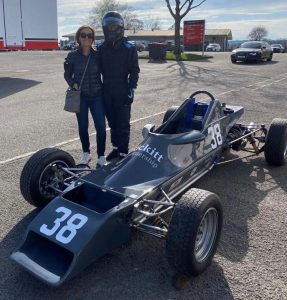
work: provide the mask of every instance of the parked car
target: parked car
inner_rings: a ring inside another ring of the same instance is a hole
[[[282,44],[272,44],[271,47],[273,51],[273,53],[284,53],[285,49]]]
[[[232,51],[231,56],[231,61],[232,63],[236,63],[238,61],[261,61],[266,59],[267,61],[271,61],[273,56],[273,52],[271,47],[267,42],[263,41],[249,41],[242,43],[238,48]]]
[[[221,47],[220,45],[216,43],[211,43],[213,44],[209,44],[206,48],[206,51],[221,51]]]
[[[145,50],[145,45],[143,43],[136,41],[128,41],[131,43],[136,46],[138,52],[139,51],[140,52]]]
[[[74,50],[75,49],[77,45],[76,42],[71,42],[67,43],[66,45],[64,45],[62,49],[65,50]]]
[[[167,41],[166,43],[165,41],[166,47],[166,51],[173,51],[175,50],[175,46],[174,41]],[[180,51],[183,52],[184,52],[184,46],[182,45],[180,45]]]

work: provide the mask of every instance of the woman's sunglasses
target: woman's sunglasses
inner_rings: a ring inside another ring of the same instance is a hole
[[[81,38],[86,39],[84,38],[93,39],[93,34],[91,33],[87,33],[81,32],[80,35]]]

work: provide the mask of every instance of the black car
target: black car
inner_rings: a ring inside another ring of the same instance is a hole
[[[231,57],[231,61],[232,63],[236,63],[238,61],[262,61],[266,59],[267,61],[271,61],[273,56],[273,52],[271,47],[267,42],[261,41],[247,41],[242,44],[236,49],[232,51]]]
[[[271,47],[273,51],[273,53],[284,53],[285,50],[282,44],[272,44]]]
[[[67,43],[66,45],[64,45],[62,49],[65,50],[75,50],[77,45],[76,42],[71,42]]]

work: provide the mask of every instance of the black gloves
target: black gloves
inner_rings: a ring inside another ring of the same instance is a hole
[[[128,90],[128,94],[126,104],[129,105],[133,103],[134,95],[134,90],[135,89],[131,88]]]

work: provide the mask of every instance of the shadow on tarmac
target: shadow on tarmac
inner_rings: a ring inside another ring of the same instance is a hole
[[[19,92],[23,90],[28,89],[32,87],[41,83],[41,82],[33,80],[30,80],[18,78],[5,77],[1,77],[0,80],[0,99],[2,99],[9,96]]]
[[[0,244],[0,253],[3,268],[0,279],[5,282],[5,289],[1,290],[0,298],[6,299],[8,295],[14,299],[21,298],[27,298],[50,299],[51,297],[69,299],[179,299],[221,299],[234,299],[223,270],[216,258],[206,272],[195,278],[191,279],[184,290],[176,291],[172,285],[173,273],[165,258],[165,241],[135,231],[132,242],[119,248],[99,259],[82,272],[59,288],[52,288],[41,282],[19,267],[9,259],[10,253],[20,242],[28,225],[35,216],[39,210],[34,210],[17,224],[6,236]],[[224,222],[222,235],[217,254],[233,262],[241,262],[247,254],[249,247],[249,235],[248,224],[259,212],[259,206],[269,192],[279,187],[287,192],[286,167],[277,168],[268,166],[263,157],[257,157],[249,160],[239,160],[232,163],[215,167],[209,174],[199,181],[196,187],[208,190],[219,195],[224,209]]]
[[[164,255],[165,245],[164,241],[135,231],[131,242],[104,256],[62,286],[54,288],[43,283],[22,269],[9,259],[10,254],[23,237],[27,227],[39,210],[34,210],[13,228],[0,244],[3,271],[0,278],[3,285],[0,294],[0,299],[17,299],[21,298],[30,299],[119,299],[149,299],[192,299],[233,299],[233,297],[221,266],[215,260],[203,275],[191,279],[183,290],[176,290],[172,284],[174,275],[167,262]]]
[[[215,167],[209,174],[199,181],[197,187],[208,190],[217,194],[220,198],[223,206],[224,216],[223,230],[217,252],[224,257],[233,262],[240,262],[247,254],[249,247],[249,235],[248,224],[259,212],[259,205],[271,191],[280,188],[287,192],[286,170],[286,166],[278,167],[271,167],[266,163],[263,154],[259,157],[245,160],[238,160],[225,165]]]

